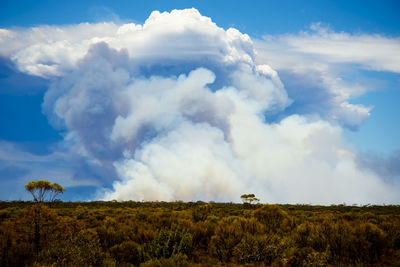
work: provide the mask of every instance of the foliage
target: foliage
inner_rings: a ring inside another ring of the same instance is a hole
[[[251,205],[227,203],[181,202],[54,202],[51,207],[43,203],[16,201],[12,202],[0,202],[0,266],[395,266],[400,260],[400,206],[344,206],[274,205]]]
[[[240,196],[242,197],[241,198],[244,204],[252,204],[253,202],[257,203],[261,200],[257,198],[256,198],[254,194],[244,194]]]
[[[46,201],[46,196],[48,201],[53,202],[55,201],[57,196],[64,193],[65,189],[58,184],[57,183],[53,183],[43,180],[39,180],[37,181],[32,181],[27,183],[25,187],[26,190],[31,193],[33,197],[35,202],[42,202]]]

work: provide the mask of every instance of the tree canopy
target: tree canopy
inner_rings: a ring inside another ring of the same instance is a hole
[[[240,196],[242,197],[241,198],[244,203],[248,204],[252,204],[254,202],[258,203],[259,201],[259,199],[254,196],[256,195],[252,194],[244,194]]]
[[[40,180],[36,181],[32,181],[27,183],[25,187],[26,190],[31,193],[33,197],[35,202],[41,202],[48,201],[53,202],[56,198],[58,195],[62,194],[66,191],[63,187],[56,183],[52,183],[48,181],[44,180]]]

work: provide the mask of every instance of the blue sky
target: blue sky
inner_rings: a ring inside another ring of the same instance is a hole
[[[175,9],[195,7],[204,15],[212,18],[220,27],[229,27],[233,26],[252,35],[279,34],[299,31],[307,27],[313,22],[323,22],[331,24],[338,31],[381,33],[398,36],[400,23],[398,17],[399,5],[398,1],[383,1],[379,3],[375,1],[308,1],[304,2],[298,1],[254,1],[250,4],[242,2],[228,3],[224,1],[153,1],[149,2],[137,1],[70,1],[66,2],[48,1],[12,1],[2,0],[1,27],[24,26],[22,27],[44,24],[67,24],[85,22],[93,22],[117,18],[126,21],[143,22],[153,10],[168,11]]]
[[[27,199],[27,194],[23,190],[23,184],[32,176],[43,174],[44,178],[59,175],[57,182],[68,184],[64,200],[86,200],[99,197],[104,190],[113,190],[110,196],[125,199],[116,193],[122,185],[129,186],[129,178],[119,170],[122,161],[139,161],[139,151],[145,151],[146,145],[163,137],[165,133],[151,132],[136,138],[139,145],[134,145],[133,139],[125,144],[130,152],[123,151],[124,156],[115,156],[120,147],[111,146],[112,153],[99,152],[90,141],[90,129],[83,129],[74,119],[58,113],[52,99],[73,87],[65,87],[65,83],[78,84],[76,70],[87,65],[75,62],[83,57],[68,59],[55,53],[53,58],[60,68],[50,72],[32,69],[30,63],[37,54],[30,54],[29,49],[40,43],[33,34],[27,39],[22,35],[32,27],[40,28],[49,25],[64,30],[67,26],[87,22],[92,23],[112,22],[117,26],[129,23],[144,24],[153,10],[169,12],[174,9],[196,8],[202,16],[211,18],[214,23],[225,30],[232,27],[249,36],[255,45],[254,66],[266,64],[276,70],[285,88],[285,94],[279,96],[282,101],[280,108],[265,108],[263,112],[267,123],[277,123],[293,115],[319,119],[341,129],[341,138],[347,142],[346,149],[355,155],[354,164],[370,163],[371,158],[379,158],[380,166],[360,166],[358,170],[367,170],[384,179],[380,171],[388,161],[400,163],[399,151],[400,79],[399,63],[394,60],[399,56],[400,20],[399,16],[400,4],[396,1],[256,1],[250,3],[223,1],[109,1],[4,1],[0,2],[0,27],[21,35],[7,41],[10,46],[0,52],[0,140],[3,150],[0,160],[1,199]],[[219,69],[222,64],[195,59],[181,60],[178,53],[172,64],[177,69],[165,68],[163,56],[147,70],[146,75],[172,75],[187,74],[196,67],[208,68],[217,75],[216,80],[218,84],[230,79],[225,71],[237,68],[232,65]],[[168,195],[165,199],[186,198],[216,199],[214,193],[206,192],[202,195]],[[390,166],[385,173],[393,182],[390,187],[399,185],[400,174]],[[281,199],[273,196],[284,189],[265,193],[273,201],[289,202],[297,199]],[[128,44],[107,43],[119,49],[126,45],[133,60],[141,58],[140,54],[133,56]],[[20,49],[14,49],[12,42],[32,42]],[[103,124],[97,117],[90,120],[100,129]],[[106,48],[96,48],[94,54],[104,55]],[[355,55],[349,48],[359,46],[360,54]],[[308,42],[315,42],[315,51],[309,51]],[[275,184],[271,181],[252,182],[256,188],[265,182]],[[180,192],[172,184],[166,191]],[[147,199],[142,190],[135,197]],[[344,46],[346,51],[334,50],[337,45]],[[57,60],[72,60],[65,66]],[[234,81],[225,85],[243,84],[242,81]],[[232,200],[231,194],[227,194],[222,200]],[[276,89],[281,94],[283,90],[274,82]],[[256,75],[271,75],[257,70]],[[191,42],[184,35],[181,40]],[[111,64],[121,64],[119,59]],[[300,193],[299,201],[308,201],[303,199]],[[371,201],[381,202],[379,197]],[[290,100],[283,103],[286,95]],[[132,80],[136,74],[129,73]],[[64,41],[56,38],[52,42]],[[249,177],[254,175],[244,171]],[[363,43],[371,44],[364,48]],[[127,158],[126,153],[134,154]],[[191,122],[197,123],[198,117]],[[127,183],[118,184],[121,180]]]

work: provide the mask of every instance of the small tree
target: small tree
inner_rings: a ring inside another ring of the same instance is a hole
[[[258,203],[259,201],[259,199],[254,196],[256,195],[252,194],[244,194],[240,196],[242,197],[241,198],[244,204],[252,204],[254,202]]]
[[[50,196],[49,200],[52,202],[54,202],[55,201],[57,196],[64,193],[65,191],[65,189],[58,184],[57,183],[53,183],[52,186],[51,193],[50,191]]]
[[[39,255],[40,247],[40,241],[43,235],[43,215],[48,208],[40,202],[48,201],[53,202],[58,195],[64,193],[65,189],[58,184],[43,180],[41,180],[28,182],[25,186],[25,189],[33,195],[34,201],[39,203],[35,205],[31,208],[32,212],[32,222],[34,226],[34,240],[36,253],[36,257],[40,256]]]
[[[47,200],[53,202],[58,195],[64,193],[65,189],[58,184],[57,183],[53,183],[43,180],[39,180],[37,181],[32,181],[27,183],[25,187],[26,190],[31,193],[33,197],[35,202],[42,202],[46,201],[46,197],[48,196]]]

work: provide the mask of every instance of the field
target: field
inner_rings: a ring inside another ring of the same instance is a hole
[[[148,202],[59,202],[40,204],[29,202],[0,202],[0,266],[244,266],[400,266],[400,206],[345,206],[275,205],[220,203]]]

